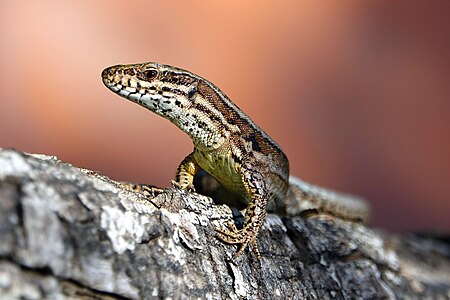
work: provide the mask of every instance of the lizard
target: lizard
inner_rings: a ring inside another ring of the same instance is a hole
[[[115,93],[159,115],[173,123],[190,137],[194,145],[194,150],[182,161],[177,169],[174,184],[180,188],[190,191],[195,191],[193,184],[194,177],[200,170],[204,170],[218,181],[220,185],[238,196],[238,202],[246,208],[243,227],[239,229],[231,222],[220,228],[215,228],[217,237],[225,243],[239,245],[232,259],[241,255],[247,247],[251,247],[257,258],[261,257],[257,241],[258,234],[264,222],[267,211],[282,211],[289,214],[298,214],[306,212],[318,212],[351,220],[364,221],[368,218],[369,211],[366,203],[358,198],[315,186],[289,175],[289,161],[280,146],[257,125],[215,85],[207,80],[186,70],[154,62],[112,66],[102,71],[102,80],[106,87]],[[128,184],[128,188],[137,191],[145,191],[151,189],[144,185]]]

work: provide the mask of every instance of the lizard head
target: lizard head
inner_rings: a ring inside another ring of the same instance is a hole
[[[197,90],[197,86],[198,78],[190,72],[170,66],[150,62],[150,63],[127,65],[118,65],[107,68],[102,73],[102,79],[104,84],[112,91],[121,96],[146,108],[176,123],[181,113],[191,106]]]
[[[207,148],[212,147],[218,147],[223,143],[224,137],[222,130],[225,123],[229,126],[235,126],[228,123],[225,118],[214,106],[213,101],[219,101],[219,90],[211,83],[197,75],[185,70],[162,64],[151,62],[147,63],[126,65],[118,65],[107,68],[102,73],[103,83],[113,92],[154,112],[169,120],[190,136],[198,147],[203,146]]]

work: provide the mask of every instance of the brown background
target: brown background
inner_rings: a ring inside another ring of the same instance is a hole
[[[103,87],[100,77],[102,69],[112,64],[157,61],[188,69],[214,82],[280,144],[290,159],[292,173],[311,182],[362,195],[370,200],[375,212],[374,224],[395,231],[450,228],[450,83],[450,22],[448,1],[179,1],[1,1],[0,9],[0,147],[12,147],[28,152],[52,154],[76,165],[100,171],[116,179],[151,183],[167,187],[178,164],[192,149],[190,140],[169,122],[113,94]]]

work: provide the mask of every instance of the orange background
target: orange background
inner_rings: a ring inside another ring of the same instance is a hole
[[[101,69],[114,64],[156,61],[181,67],[203,76],[217,85],[281,145],[290,159],[291,173],[311,182],[361,195],[369,199],[375,211],[373,224],[395,231],[431,229],[450,230],[450,67],[449,1],[181,1],[1,1],[0,9],[0,147],[12,147],[27,152],[51,154],[76,165],[96,170],[118,180],[136,181],[168,186],[178,164],[193,148],[188,137],[167,121],[113,94],[104,87],[100,78]]]

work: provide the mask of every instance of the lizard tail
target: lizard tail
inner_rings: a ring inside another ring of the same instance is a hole
[[[289,215],[308,215],[312,213],[319,214],[324,213],[344,219],[352,221],[367,223],[370,218],[370,209],[368,203],[364,200],[356,196],[344,194],[310,184],[296,177],[291,176],[289,179],[289,185],[290,183],[285,211]]]

